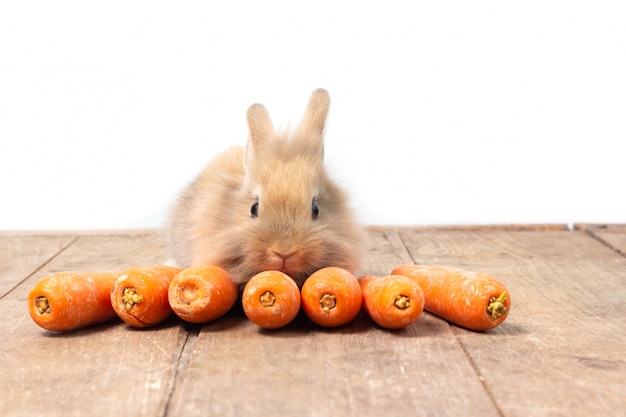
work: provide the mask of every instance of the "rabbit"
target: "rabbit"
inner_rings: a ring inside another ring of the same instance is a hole
[[[252,104],[246,113],[249,135],[247,147],[233,147],[218,155],[181,194],[173,205],[165,227],[167,245],[176,264],[181,267],[204,265],[218,265],[227,270],[235,283],[242,287],[253,275],[266,270],[279,270],[290,276],[301,287],[305,279],[316,270],[328,266],[342,267],[356,275],[361,267],[364,244],[364,229],[356,220],[348,204],[347,196],[343,189],[330,179],[323,165],[323,135],[330,102],[328,91],[318,88],[312,93],[299,127],[292,132],[275,130],[265,107],[260,104]]]

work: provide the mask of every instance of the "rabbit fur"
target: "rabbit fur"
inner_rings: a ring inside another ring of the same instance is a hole
[[[220,154],[208,164],[195,180],[184,189],[172,207],[165,229],[168,250],[178,266],[217,265],[227,269],[235,283],[244,284],[254,275],[265,270],[279,270],[291,276],[300,287],[311,273],[325,266],[339,266],[357,274],[361,265],[364,239],[363,229],[356,221],[349,206],[346,193],[328,176],[323,163],[323,134],[330,103],[329,95],[324,89],[316,89],[311,96],[300,124],[293,132],[275,130],[265,107],[259,103],[251,105],[246,113],[249,132],[247,147],[233,147]]]

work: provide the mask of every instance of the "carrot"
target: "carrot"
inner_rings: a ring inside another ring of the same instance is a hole
[[[104,322],[116,317],[110,301],[109,295],[119,273],[107,272],[89,272],[70,271],[53,273],[40,279],[31,290],[28,297],[28,312],[35,323],[46,330],[59,331],[69,331]]]
[[[418,319],[423,311],[425,303],[424,293],[420,286],[413,280],[407,277],[399,275],[391,275],[381,278],[370,275],[365,275],[358,278],[363,294],[363,303],[364,309],[375,322],[382,327],[390,329],[400,329],[408,326]]]
[[[117,278],[110,296],[111,303],[115,311],[122,320],[133,327],[147,327],[155,325],[165,320],[173,312],[168,302],[168,288],[172,279],[182,269],[168,266],[148,266],[127,269]]]
[[[218,319],[229,311],[237,300],[238,290],[227,271],[217,266],[198,266],[181,270],[174,278],[169,285],[168,298],[170,306],[176,315],[185,321],[196,323],[203,323]]]
[[[502,323],[507,317],[510,310],[510,295],[504,284],[495,278],[482,273],[446,266],[432,266],[405,264],[397,267],[393,270],[392,274],[404,275],[413,279],[421,286],[425,294],[425,309],[430,312],[441,317],[454,324],[473,330],[481,331],[491,329]]]
[[[255,275],[246,283],[242,295],[242,306],[247,317],[254,323],[260,327],[268,329],[274,329],[282,327],[286,325],[296,317],[300,309],[301,302],[299,288],[293,279],[287,275],[279,271],[270,270]]]
[[[362,306],[363,297],[359,283],[352,273],[342,268],[336,267],[325,267],[311,274],[305,281],[301,289],[302,307],[306,315],[316,324],[326,327],[334,327],[343,325],[354,319],[358,314]]]

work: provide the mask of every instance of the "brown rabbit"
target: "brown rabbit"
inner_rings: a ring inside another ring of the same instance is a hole
[[[182,193],[173,207],[166,228],[169,249],[176,263],[181,267],[212,264],[221,266],[228,270],[236,283],[243,284],[258,272],[266,270],[279,270],[291,276],[300,285],[313,272],[325,266],[337,266],[345,268],[357,274],[360,266],[363,244],[363,231],[354,219],[345,194],[326,174],[323,164],[323,131],[330,103],[329,95],[325,90],[319,89],[313,92],[299,127],[291,134],[274,130],[268,112],[262,104],[253,104],[247,111],[249,138],[247,147],[233,147],[218,155]]]

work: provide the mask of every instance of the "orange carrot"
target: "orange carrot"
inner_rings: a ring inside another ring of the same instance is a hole
[[[423,311],[425,303],[424,293],[420,286],[413,280],[407,277],[399,275],[391,275],[381,278],[370,275],[365,275],[358,278],[362,290],[364,309],[375,322],[382,327],[390,329],[398,329],[406,327],[419,318]]]
[[[247,317],[254,323],[260,327],[268,329],[274,329],[282,327],[286,325],[296,317],[300,309],[301,300],[299,288],[293,279],[287,275],[279,271],[270,270],[258,274],[254,276],[247,282],[242,295],[242,306]]]
[[[57,272],[40,279],[31,290],[28,297],[28,312],[35,323],[46,330],[59,331],[69,331],[104,322],[116,317],[109,298],[111,290],[119,273],[107,272]]]
[[[304,313],[316,324],[326,327],[334,327],[343,325],[354,319],[358,314],[362,306],[363,297],[359,283],[352,273],[342,268],[336,267],[325,267],[315,272],[306,279],[301,289],[302,305]]]
[[[165,320],[173,312],[168,302],[168,288],[172,279],[182,269],[168,266],[148,266],[128,269],[118,276],[110,295],[111,303],[115,311],[122,320],[133,327],[147,327],[155,325]]]
[[[510,310],[510,295],[504,284],[495,278],[485,274],[447,266],[432,266],[405,264],[399,266],[393,270],[392,274],[404,275],[413,279],[421,286],[425,294],[425,309],[430,312],[443,318],[450,322],[469,329],[479,331],[491,329],[502,323],[507,317]]]
[[[182,270],[175,276],[169,286],[168,297],[170,306],[176,315],[186,321],[196,323],[203,323],[218,319],[229,311],[237,300],[238,290],[227,271],[217,266],[198,266]]]

